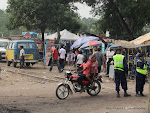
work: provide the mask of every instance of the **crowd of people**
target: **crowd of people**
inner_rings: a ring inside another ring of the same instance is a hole
[[[78,73],[81,73],[79,78],[78,81],[82,88],[83,86],[82,80],[86,78],[88,80],[91,82],[91,87],[93,87],[92,84],[91,77],[94,77],[101,72],[102,72],[101,68],[103,64],[103,69],[105,68],[105,64],[107,64],[107,70],[106,74],[109,74],[109,65],[112,60],[114,64],[114,78],[116,86],[117,97],[119,98],[120,96],[120,83],[124,92],[124,97],[126,97],[131,96],[131,95],[127,93],[128,88],[127,87],[127,83],[128,67],[126,59],[126,56],[121,54],[123,52],[119,49],[115,50],[117,51],[111,50],[111,49],[106,52],[106,55],[102,54],[101,49],[101,47],[96,48],[94,52],[89,55],[85,54],[80,50],[76,49],[77,50],[71,50],[67,53],[64,46],[62,45],[60,50],[59,51],[57,46],[53,51],[52,58],[53,56],[49,71],[51,72],[54,64],[55,63],[57,64],[58,70],[60,73],[63,72],[66,62],[67,60],[68,64],[70,64],[75,65],[78,71]],[[147,71],[147,65],[144,61],[144,56],[142,53],[138,53],[136,56],[136,70],[135,74],[136,82],[136,95],[134,96],[145,96],[143,93],[145,81],[146,76],[148,72]]]

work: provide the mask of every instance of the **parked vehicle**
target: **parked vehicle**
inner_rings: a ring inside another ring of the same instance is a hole
[[[87,91],[88,94],[92,96],[94,96],[98,95],[101,90],[101,85],[100,83],[102,76],[98,75],[96,76],[92,79],[93,83],[93,87],[91,87],[91,83],[87,80],[83,80],[83,84],[84,86],[82,89],[80,84],[79,86],[78,80],[79,76],[73,76],[71,72],[70,71],[66,71],[65,75],[66,81],[64,83],[60,83],[57,88],[56,91],[56,95],[59,99],[63,100],[61,99],[65,99],[69,96],[70,92],[71,94],[73,93],[69,84],[70,81],[73,87],[73,89],[75,93],[78,92],[82,93],[83,92]]]
[[[0,39],[0,60],[3,59],[5,59],[6,52],[6,48],[10,40],[6,39]]]
[[[8,66],[10,66],[11,62],[15,68],[18,62],[19,64],[20,62],[20,46],[23,46],[23,48],[25,52],[24,59],[25,59],[24,64],[25,62],[26,66],[29,66],[31,64],[33,65],[38,62],[38,58],[37,47],[36,43],[32,40],[15,40],[11,41],[7,47],[6,52],[6,61]]]

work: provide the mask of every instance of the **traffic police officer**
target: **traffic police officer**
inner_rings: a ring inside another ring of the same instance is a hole
[[[144,86],[145,82],[145,80],[147,73],[147,66],[144,62],[144,54],[140,54],[138,55],[139,59],[136,64],[136,70],[135,74],[136,78],[136,95],[134,96],[145,96],[143,93]]]
[[[128,72],[128,70],[127,63],[125,59],[125,56],[121,54],[121,50],[119,49],[117,50],[116,51],[116,55],[113,56],[114,64],[115,78],[116,89],[117,93],[117,97],[119,98],[120,96],[120,92],[119,94],[120,88],[119,90],[120,84],[120,82],[123,90],[124,88],[124,97],[132,96],[128,94],[127,91],[127,85],[126,74],[124,74]]]

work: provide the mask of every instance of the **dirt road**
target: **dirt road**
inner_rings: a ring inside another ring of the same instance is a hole
[[[40,64],[34,66],[30,68],[22,69],[20,70],[19,68],[7,67],[5,63],[2,63],[2,70],[3,70],[0,75],[1,78],[0,83],[0,113],[128,113],[147,113],[148,99],[148,82],[147,84],[146,82],[144,94],[146,94],[147,96],[145,97],[135,97],[135,82],[133,81],[129,81],[128,84],[128,91],[132,96],[127,98],[123,97],[123,90],[121,90],[121,98],[116,98],[115,86],[114,82],[110,80],[106,77],[102,77],[104,78],[104,83],[100,84],[102,85],[102,89],[99,95],[94,97],[89,96],[86,92],[81,94],[79,93],[74,93],[73,95],[69,95],[69,97],[65,100],[60,100],[56,98],[55,93],[56,88],[58,84],[59,83],[65,81],[61,78],[64,78],[63,73],[59,74],[56,67],[54,67],[54,69],[52,73],[48,73],[48,67],[47,69],[43,69]],[[19,73],[24,73],[36,76],[53,79],[49,82],[44,80],[26,76]],[[57,81],[53,81],[54,78]]]

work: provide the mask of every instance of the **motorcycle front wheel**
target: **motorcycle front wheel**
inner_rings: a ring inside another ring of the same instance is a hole
[[[62,100],[65,99],[69,96],[69,89],[67,84],[61,84],[57,87],[56,92],[57,99],[58,98]]]
[[[101,90],[101,86],[99,81],[93,81],[93,86],[94,84],[95,89],[88,89],[87,92],[89,95],[94,96],[98,95]]]

